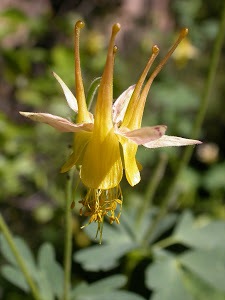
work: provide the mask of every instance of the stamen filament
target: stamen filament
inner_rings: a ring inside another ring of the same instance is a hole
[[[96,239],[99,233],[100,243],[101,243],[104,218],[105,216],[108,220],[111,225],[114,221],[118,224],[120,223],[119,220],[121,214],[123,198],[122,193],[120,186],[110,189],[106,190],[96,189],[89,189],[85,198],[78,202],[82,203],[82,207],[80,211],[80,215],[89,216],[89,222],[80,228],[82,229],[87,226],[91,223],[94,222],[98,223],[98,226],[96,234]],[[118,207],[119,205],[119,209],[117,209]]]

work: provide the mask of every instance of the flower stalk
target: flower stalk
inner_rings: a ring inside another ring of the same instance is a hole
[[[71,277],[71,271],[72,251],[72,216],[71,212],[72,194],[72,184],[73,186],[72,174],[69,174],[67,178],[66,188],[65,215],[65,232],[64,253],[64,285],[63,296],[63,300],[69,300],[70,298]]]

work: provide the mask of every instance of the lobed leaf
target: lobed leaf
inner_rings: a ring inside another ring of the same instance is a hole
[[[110,299],[127,300],[144,300],[142,297],[133,293],[121,290],[116,290],[121,287],[125,284],[127,280],[125,276],[121,275],[117,274],[119,275],[114,275],[109,277],[105,279],[100,280],[91,284],[88,284],[83,282],[77,286],[72,290],[71,296],[71,300],[106,300]]]
[[[175,257],[169,255],[165,255],[161,260],[156,261],[146,269],[146,276],[145,283],[148,288],[154,290],[154,293],[151,300],[193,300],[192,296],[189,293],[185,284],[185,279],[178,263]]]
[[[16,268],[9,265],[4,265],[6,266],[1,267],[1,272],[2,276],[6,279],[11,283],[19,288],[25,292],[29,292],[30,289],[26,281],[21,272],[21,271]]]
[[[119,263],[119,259],[126,253],[133,249],[136,245],[132,243],[115,243],[114,245],[110,244],[111,245],[102,245],[100,246],[98,245],[85,249],[79,251],[74,254],[74,260],[82,265],[85,270],[94,271],[98,271],[100,270],[107,271],[111,269],[116,267]]]
[[[225,221],[209,221],[202,225],[201,222],[196,222],[191,213],[192,212],[186,211],[181,216],[177,226],[172,236],[179,242],[189,246],[201,249],[225,248],[225,234],[224,236],[225,228]]]
[[[56,296],[60,298],[62,297],[63,289],[63,270],[61,266],[55,259],[55,251],[53,247],[50,243],[44,243],[40,248],[38,252],[38,265],[40,270],[44,275],[40,276],[42,277],[41,282],[45,279],[48,283],[47,284],[47,288],[52,291],[50,292],[49,290],[49,294],[51,293]]]
[[[36,272],[36,266],[34,258],[32,253],[30,249],[22,238],[18,237],[14,237],[14,241],[18,251],[20,254],[24,259],[24,261],[30,273],[31,274],[35,272]],[[18,266],[17,262],[7,242],[3,236],[4,235],[0,235],[0,249],[3,255],[8,262],[15,266]]]
[[[222,257],[215,251],[196,250],[194,251],[189,251],[181,256],[180,255],[179,260],[182,264],[182,265],[188,269],[208,284],[214,288],[219,290],[225,292],[225,270],[224,257]]]

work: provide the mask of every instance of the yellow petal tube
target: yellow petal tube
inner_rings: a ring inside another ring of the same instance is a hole
[[[150,68],[152,64],[159,52],[157,45],[153,46],[152,50],[152,54],[136,86],[130,101],[122,123],[120,127],[126,127],[131,130],[140,129],[146,100],[149,90],[154,79],[160,71],[174,51],[179,44],[187,34],[188,31],[185,27],[180,33],[178,38],[166,55],[153,72],[147,82],[143,89],[142,89],[144,81]],[[136,161],[135,157],[138,147],[132,142],[128,141],[124,139],[121,139],[121,143],[123,151],[125,170],[126,177],[128,181],[132,186],[136,184],[140,181],[140,175]]]
[[[123,122],[122,121],[121,127],[126,127],[131,130],[139,128],[141,124],[141,120],[140,116],[136,115],[136,103],[139,101],[141,90],[148,72],[159,52],[159,48],[155,45],[152,49],[152,54],[146,66],[137,83],[126,111]],[[136,160],[136,156],[138,145],[124,138],[120,137],[120,141],[123,150],[124,166],[126,178],[130,185],[133,186],[137,184],[141,180],[139,169]],[[135,126],[138,125],[130,122],[134,118],[139,125],[139,127]]]
[[[114,46],[115,37],[120,28],[120,24],[115,24],[112,29],[112,33],[110,41],[106,63],[99,89],[95,111],[95,122],[92,136],[85,151],[82,163],[81,174],[81,180],[88,187],[96,189],[109,189],[119,185],[120,181],[121,181],[123,172],[122,163],[120,152],[120,147],[117,135],[114,132],[112,117],[112,108],[113,94],[112,90],[113,82],[113,70],[115,51],[116,50]]]
[[[80,35],[80,31],[85,25],[83,21],[77,21],[74,28],[74,32],[75,36],[74,45],[75,53],[74,51],[75,65],[75,89],[78,108],[78,112],[76,120],[77,123],[83,123],[88,122],[86,123],[92,122],[87,107],[85,95],[83,83],[80,62],[80,52],[79,45]],[[61,169],[61,173],[66,172],[70,169],[75,165],[82,164],[82,159],[85,148],[92,134],[93,133],[85,132],[79,132],[74,134],[73,151],[69,158],[66,162]]]
[[[135,129],[140,128],[142,120],[145,105],[147,96],[152,83],[155,78],[159,73],[168,60],[182,40],[185,38],[188,33],[188,29],[186,28],[185,28],[180,31],[180,32],[179,36],[166,55],[154,70],[150,76],[141,93],[139,96],[139,100],[137,97],[131,104],[132,105],[135,112],[135,114],[130,114],[130,117],[129,124],[126,126],[130,129]],[[154,56],[154,52],[158,53],[157,49],[154,49],[155,45],[152,50],[152,56]],[[129,114],[129,111],[126,113]]]
[[[86,103],[85,95],[84,90],[82,77],[80,63],[80,56],[79,45],[80,31],[84,26],[85,25],[83,21],[77,21],[75,25],[74,31],[75,35],[75,43],[74,47],[75,51],[75,85],[76,97],[78,104],[78,108],[77,123],[90,122],[91,122],[89,114]]]
[[[134,118],[136,119],[136,105],[139,101],[141,90],[142,88],[147,75],[153,63],[159,52],[159,49],[155,44],[152,48],[152,53],[147,63],[145,68],[142,73],[136,85],[125,114],[124,117],[121,127],[128,127],[130,130],[137,129],[137,128],[130,126],[130,120]]]
[[[84,184],[88,187],[98,189],[109,189],[119,185],[122,178],[123,171],[118,139],[114,133],[113,128],[102,141],[94,135],[92,137],[86,148],[83,160],[81,171],[81,179]]]

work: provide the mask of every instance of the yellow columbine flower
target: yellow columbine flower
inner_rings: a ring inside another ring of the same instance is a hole
[[[80,30],[84,25],[83,21],[78,21],[75,26],[75,56],[76,98],[58,75],[53,73],[62,88],[69,106],[77,113],[77,123],[73,123],[66,119],[49,114],[43,113],[19,112],[23,115],[33,120],[46,123],[62,132],[74,132],[73,152],[62,168],[61,172],[66,172],[74,166],[81,166],[80,171],[80,177],[82,182],[88,189],[86,196],[79,202],[83,205],[80,213],[90,217],[89,222],[98,222],[98,230],[101,240],[103,219],[106,215],[111,223],[115,222],[119,223],[120,212],[116,214],[116,209],[119,204],[121,211],[122,201],[122,193],[120,187],[120,182],[124,172],[129,183],[132,187],[140,181],[140,167],[136,160],[136,154],[139,144],[149,148],[153,148],[169,146],[180,146],[197,144],[202,143],[200,141],[165,135],[166,125],[159,125],[151,127],[141,127],[143,113],[146,100],[150,87],[154,79],[183,38],[188,34],[187,28],[182,30],[177,40],[164,58],[155,69],[145,84],[144,83],[149,70],[160,50],[155,44],[152,48],[152,53],[143,72],[140,77],[136,85],[130,87],[113,103],[113,70],[115,54],[117,48],[114,44],[116,35],[120,29],[120,24],[114,24],[112,28],[112,32],[108,50],[107,58],[98,93],[94,116],[88,111],[85,96],[80,66],[79,45]]]

